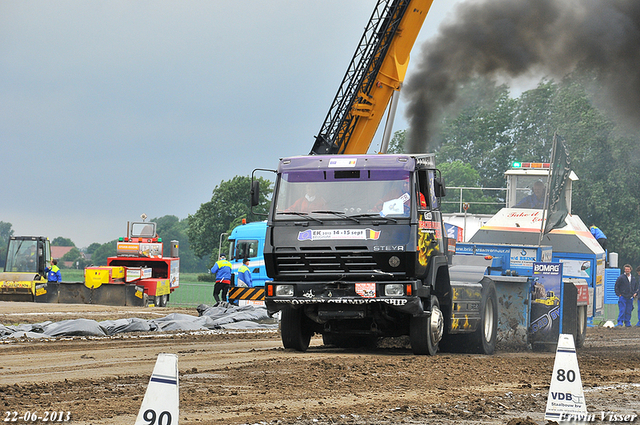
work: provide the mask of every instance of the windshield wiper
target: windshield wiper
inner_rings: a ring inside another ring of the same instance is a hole
[[[388,220],[397,223],[397,220],[393,218],[386,216],[382,216],[378,213],[365,213],[361,214],[358,214],[350,217],[355,218],[355,217],[362,218],[377,218],[383,220]]]
[[[315,211],[312,211],[312,213],[327,214],[332,214],[343,218],[347,218],[352,220],[359,224],[360,222],[358,219],[352,216],[347,215],[344,213],[339,211],[325,210],[319,210]]]
[[[282,212],[277,212],[276,215],[294,215],[302,217],[306,219],[309,219],[314,220],[322,224],[324,222],[323,221],[317,218],[311,216],[305,213],[293,211],[284,211]]]

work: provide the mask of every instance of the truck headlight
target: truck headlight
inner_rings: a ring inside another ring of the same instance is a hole
[[[294,289],[293,285],[277,285],[276,288],[276,296],[293,296],[294,294]]]
[[[388,284],[386,285],[385,286],[385,296],[403,296],[404,294],[404,289],[402,284]]]

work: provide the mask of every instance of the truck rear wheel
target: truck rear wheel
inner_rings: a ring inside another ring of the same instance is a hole
[[[494,283],[490,282],[483,286],[481,303],[480,308],[481,319],[478,328],[473,336],[474,348],[481,354],[494,354],[497,338],[498,308],[497,299],[497,295]]]
[[[443,316],[439,307],[439,303],[437,297],[431,295],[431,314],[423,316],[411,317],[410,324],[410,340],[412,352],[417,355],[435,355],[438,349],[438,345],[443,334],[444,325],[443,320]]]
[[[586,337],[587,323],[587,306],[579,306],[577,309],[577,325],[575,342],[576,348],[583,348]]]
[[[311,329],[307,322],[308,320],[304,314],[302,308],[294,309],[290,307],[286,307],[281,312],[281,324],[280,322],[281,338],[285,349],[294,349],[298,351],[305,352],[308,348],[312,333]]]

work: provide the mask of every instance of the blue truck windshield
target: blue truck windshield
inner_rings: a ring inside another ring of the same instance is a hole
[[[307,170],[303,171],[281,173],[275,208],[275,220],[299,220],[299,215],[325,216],[339,213],[351,216],[362,215],[401,217],[409,217],[411,201],[410,178],[408,171],[400,170]]]

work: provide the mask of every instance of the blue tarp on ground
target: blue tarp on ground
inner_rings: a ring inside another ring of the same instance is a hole
[[[107,336],[131,332],[196,331],[222,329],[277,329],[277,323],[267,315],[266,308],[252,305],[238,307],[227,303],[219,303],[214,306],[203,305],[197,306],[198,316],[193,316],[186,314],[173,313],[159,319],[146,320],[138,318],[98,321],[87,319],[76,319],[57,322],[46,322],[34,324],[24,324],[13,326],[0,325],[0,339],[33,338],[45,338],[65,336]]]

